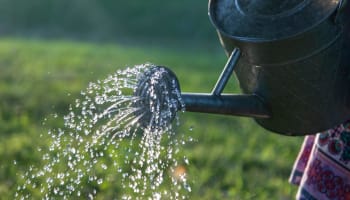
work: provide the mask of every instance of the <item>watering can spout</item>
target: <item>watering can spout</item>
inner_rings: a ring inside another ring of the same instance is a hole
[[[182,93],[182,99],[184,103],[186,111],[194,112],[198,112],[230,115],[251,117],[258,118],[269,118],[270,114],[262,99],[258,95],[254,94],[222,94],[223,91],[229,79],[233,72],[235,66],[239,58],[241,53],[239,49],[235,48],[232,52],[220,76],[211,93],[206,94],[204,93],[200,94],[196,93]]]
[[[186,93],[182,93],[182,99],[185,106],[185,110],[191,112],[197,112],[219,114],[241,116],[259,118],[269,118],[270,116],[269,111],[262,100],[258,96],[254,94],[248,95],[222,95],[204,94]]]
[[[162,106],[162,109],[169,110],[170,115],[161,115],[164,116],[169,116],[162,121],[170,121],[174,118],[176,111],[181,110],[192,112],[196,112],[231,115],[259,118],[270,118],[270,113],[262,100],[257,94],[222,94],[223,91],[227,83],[240,56],[240,50],[236,47],[232,52],[216,84],[211,93],[180,93],[180,85],[175,74],[169,68],[158,66],[154,66],[144,72],[139,78],[136,90],[134,95],[139,99],[135,106],[139,108],[143,108],[143,118],[139,121],[145,121],[144,127],[152,120],[152,113],[154,109],[150,108],[146,105],[155,105],[154,101],[155,95],[157,98],[158,105]]]

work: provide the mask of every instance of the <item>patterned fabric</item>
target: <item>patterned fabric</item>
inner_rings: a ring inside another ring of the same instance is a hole
[[[314,136],[306,136],[300,152],[296,161],[289,181],[294,184],[299,185],[299,189],[296,198],[302,200],[319,200],[323,199],[342,200],[350,200],[350,121],[347,122],[335,127],[332,129],[319,133]]]

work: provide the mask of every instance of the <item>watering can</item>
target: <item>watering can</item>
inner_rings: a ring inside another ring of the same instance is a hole
[[[182,93],[181,98],[185,105],[186,111],[222,114],[240,116],[253,117],[258,124],[268,130],[285,135],[299,136],[316,133],[330,128],[347,120],[350,116],[350,9],[345,0],[209,0],[209,16],[218,33],[219,39],[229,58],[216,84],[210,93]],[[243,94],[222,94],[228,80],[234,72],[239,82]],[[175,74],[168,69],[169,77],[177,81]]]

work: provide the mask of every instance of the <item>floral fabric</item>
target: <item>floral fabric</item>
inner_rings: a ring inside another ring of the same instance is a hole
[[[319,133],[316,135],[306,136],[300,152],[296,161],[289,181],[294,184],[299,185],[299,189],[296,198],[302,200],[319,200],[323,199],[342,200],[350,200],[350,120],[329,130]]]

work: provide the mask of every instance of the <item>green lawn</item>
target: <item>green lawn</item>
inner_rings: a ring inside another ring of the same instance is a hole
[[[89,82],[104,78],[119,69],[147,62],[168,66],[177,74],[183,91],[190,92],[209,92],[226,61],[223,51],[201,50],[191,48],[183,50],[172,49],[131,47],[115,44],[111,45],[93,44],[63,40],[50,41],[7,38],[1,38],[0,44],[0,198],[12,200],[17,187],[21,182],[19,175],[27,170],[28,166],[34,164],[41,165],[41,154],[37,150],[38,146],[47,146],[47,138],[46,134],[48,129],[62,126],[62,119],[50,120],[44,124],[45,118],[49,118],[56,113],[60,115],[67,113],[68,108],[86,87]],[[182,113],[180,117],[181,124],[177,131],[179,136],[184,135],[190,135],[197,141],[187,144],[182,150],[189,159],[189,165],[187,171],[192,187],[191,199],[293,199],[297,188],[288,183],[288,177],[294,161],[299,149],[302,138],[288,137],[271,133],[261,128],[250,119],[243,118],[191,113]],[[107,199],[117,192],[113,186],[108,184],[99,189],[98,199]],[[226,92],[239,92],[236,80],[231,80]],[[39,138],[42,133],[43,137]]]

